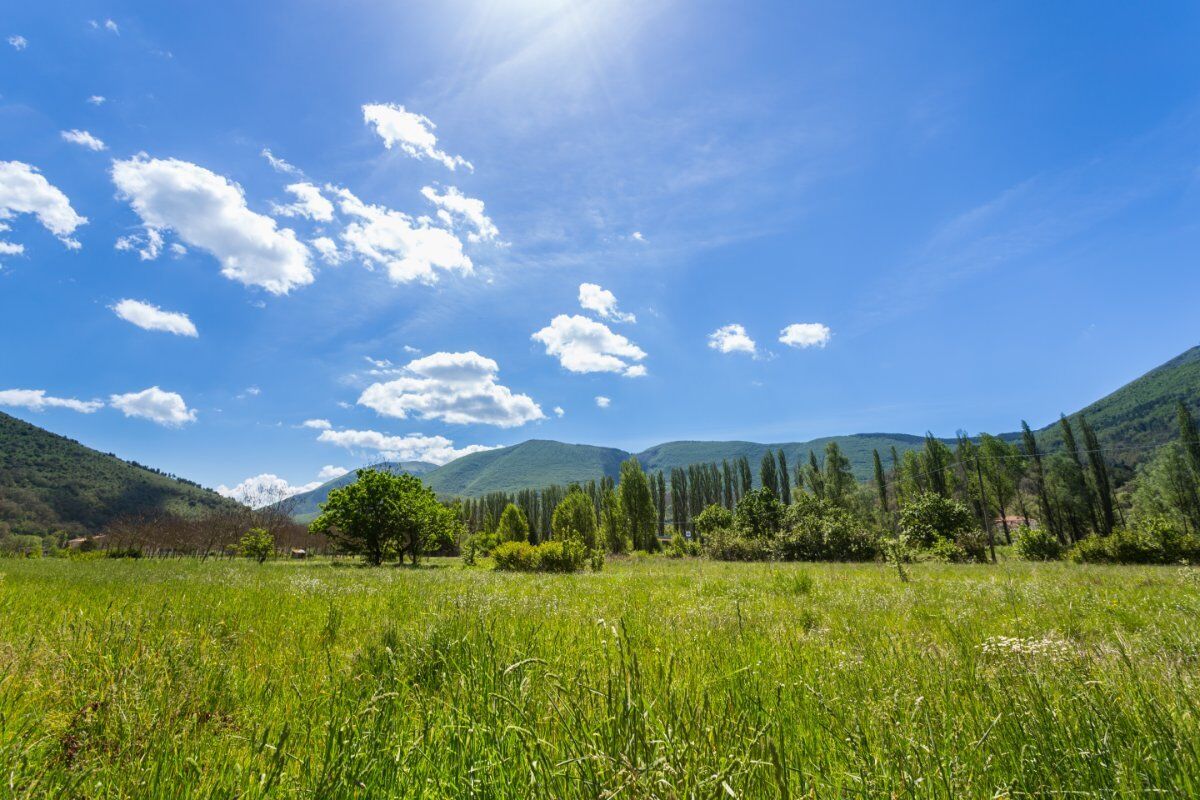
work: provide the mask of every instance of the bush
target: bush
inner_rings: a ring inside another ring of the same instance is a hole
[[[1032,529],[1023,525],[1017,530],[1014,541],[1014,547],[1016,552],[1021,558],[1032,561],[1050,561],[1062,559],[1064,548],[1057,538],[1047,530],[1043,528]]]
[[[953,542],[962,534],[969,532],[975,525],[975,520],[969,509],[960,502],[928,491],[906,502],[900,507],[899,522],[901,531],[913,545],[923,548],[931,548],[940,542]]]
[[[734,517],[733,512],[719,505],[714,504],[708,506],[695,517],[694,526],[697,536],[702,539],[719,530],[731,529],[734,524]]]
[[[537,571],[550,572],[575,572],[581,569],[587,560],[587,552],[580,542],[573,540],[563,541],[552,541],[533,546],[527,542],[505,542],[498,545],[491,551],[497,569],[508,571],[531,572]]]
[[[776,554],[782,560],[827,561],[867,561],[875,559],[880,551],[879,537],[875,532],[865,528],[846,510],[827,501],[803,495],[786,512],[787,529],[778,536],[775,543]]]
[[[675,558],[700,556],[701,552],[701,548],[698,542],[690,540],[679,531],[675,531],[672,536],[669,543],[665,549],[665,553],[668,557]]]
[[[1173,564],[1181,562],[1200,563],[1200,540],[1195,536],[1181,533],[1167,517],[1156,516],[1142,521],[1135,527],[1119,530],[1107,537],[1093,536],[1086,537],[1075,544],[1067,554],[1072,561],[1083,563],[1150,564]]]
[[[782,527],[784,508],[772,491],[766,487],[746,493],[738,502],[734,512],[735,528],[741,535],[761,539],[768,539],[774,537]]]
[[[704,544],[704,553],[712,559],[726,561],[763,561],[770,560],[775,556],[771,541],[766,539],[742,536],[736,531],[727,529],[715,531],[709,535]]]

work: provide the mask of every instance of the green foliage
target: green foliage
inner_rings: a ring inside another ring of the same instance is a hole
[[[600,522],[601,541],[609,552],[616,554],[623,553],[630,549],[628,520],[621,506],[620,498],[614,490],[606,489],[602,495]]]
[[[1021,558],[1032,561],[1054,561],[1063,558],[1064,548],[1060,541],[1049,531],[1043,528],[1031,528],[1022,525],[1017,531],[1014,538],[1014,549]]]
[[[508,571],[533,572],[578,572],[588,560],[588,552],[575,538],[562,541],[550,541],[535,545],[521,541],[513,541],[501,543],[491,552],[497,569]]]
[[[556,541],[565,541],[577,538],[585,549],[590,550],[597,546],[597,519],[592,500],[575,486],[566,496],[553,513],[551,525],[552,533]]]
[[[1066,554],[1070,560],[1083,563],[1156,564],[1200,563],[1200,537],[1182,532],[1170,519],[1160,517],[1141,520],[1134,526],[1116,531],[1110,536],[1089,536],[1076,543]]]
[[[829,561],[867,561],[875,559],[880,554],[880,542],[877,533],[858,521],[845,509],[829,501],[803,495],[787,509],[785,528],[775,542],[775,554],[780,560]]]
[[[237,548],[239,555],[254,560],[260,564],[266,561],[275,551],[275,540],[273,535],[268,531],[262,528],[252,528],[243,535],[238,544]]]
[[[502,513],[496,529],[496,533],[501,542],[529,541],[529,525],[524,513],[516,505],[509,503]]]
[[[620,501],[620,507],[627,521],[628,529],[634,548],[653,552],[659,548],[657,536],[657,514],[648,480],[637,458],[633,456],[621,464],[619,484],[617,490]]]
[[[774,559],[775,553],[772,541],[764,537],[753,537],[745,536],[735,529],[720,529],[710,534],[703,543],[703,551],[709,558],[722,561],[768,561]]]
[[[930,491],[921,493],[906,500],[900,507],[899,520],[900,530],[915,547],[930,548],[940,543],[953,542],[962,534],[971,531],[976,525],[975,517],[965,505],[958,501]]]
[[[310,530],[327,534],[333,542],[346,552],[361,555],[372,565],[379,565],[385,557],[410,555],[414,563],[435,542],[453,536],[453,512],[438,503],[432,491],[424,486],[419,478],[405,474],[396,475],[378,470],[359,469],[356,482],[330,492],[320,516],[310,524]]]
[[[734,512],[734,526],[741,535],[757,539],[769,539],[774,537],[782,527],[784,509],[773,491],[768,488],[761,488],[744,495],[739,501]]]
[[[664,552],[667,556],[672,558],[689,557],[695,557],[701,555],[703,551],[700,543],[689,539],[682,532],[675,530]]]
[[[728,509],[720,505],[713,504],[708,506],[694,519],[693,524],[696,533],[702,540],[718,530],[734,528],[734,513]]]

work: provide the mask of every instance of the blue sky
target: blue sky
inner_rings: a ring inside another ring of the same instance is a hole
[[[388,455],[443,460],[463,451],[540,437],[637,449],[681,438],[785,441],[861,431],[1005,431],[1076,409],[1196,343],[1195,308],[1200,286],[1200,10],[1193,4],[859,4],[509,1],[417,3],[10,3],[0,26],[0,310],[0,397],[6,411],[99,448],[215,486],[269,473],[296,487]]]

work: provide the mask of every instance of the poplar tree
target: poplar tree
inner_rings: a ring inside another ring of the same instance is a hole
[[[655,534],[655,523],[657,514],[647,478],[636,457],[632,457],[620,465],[620,478],[617,491],[621,507],[628,524],[628,530],[636,549],[652,551],[658,548],[658,540]]]
[[[777,499],[779,498],[779,492],[777,478],[777,471],[775,458],[772,451],[769,448],[763,455],[760,465],[760,481],[763,488],[770,490]]]
[[[1106,462],[1100,445],[1094,430],[1083,415],[1079,415],[1079,421],[1099,506],[1098,512],[1099,532],[1106,536],[1113,532],[1115,525],[1115,514],[1111,480]]]
[[[777,452],[778,468],[778,480],[780,488],[781,501],[786,506],[791,504],[791,484],[785,451],[781,448]]]
[[[1065,415],[1060,415],[1060,426],[1069,463],[1066,475],[1068,482],[1067,490],[1069,495],[1081,499],[1089,525],[1096,529],[1101,527],[1097,514],[1097,505],[1093,491],[1086,478],[1071,424]],[[1076,539],[1081,538],[1084,532],[1078,529],[1074,532]]]
[[[813,495],[819,499],[825,499],[826,496],[824,476],[814,451],[810,450],[807,480],[812,489]]]
[[[1039,502],[1039,507],[1043,525],[1062,542],[1066,543],[1062,532],[1058,526],[1046,487],[1045,469],[1041,453],[1037,445],[1035,437],[1027,422],[1022,419],[1022,437],[1026,456],[1029,458]]]
[[[886,478],[881,459],[878,450],[873,450],[874,471],[874,475],[877,486],[881,512],[881,518],[885,524],[888,518],[889,508]]]
[[[738,459],[738,469],[741,482],[741,488],[739,497],[743,497],[750,493],[753,489],[753,482],[748,457],[743,456]]]

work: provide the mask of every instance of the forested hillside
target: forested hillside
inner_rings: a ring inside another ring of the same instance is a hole
[[[80,533],[99,531],[107,522],[122,516],[158,511],[168,511],[189,515],[233,505],[230,501],[203,487],[97,451],[6,414],[0,412],[0,538],[7,535],[42,535],[57,531]]]

